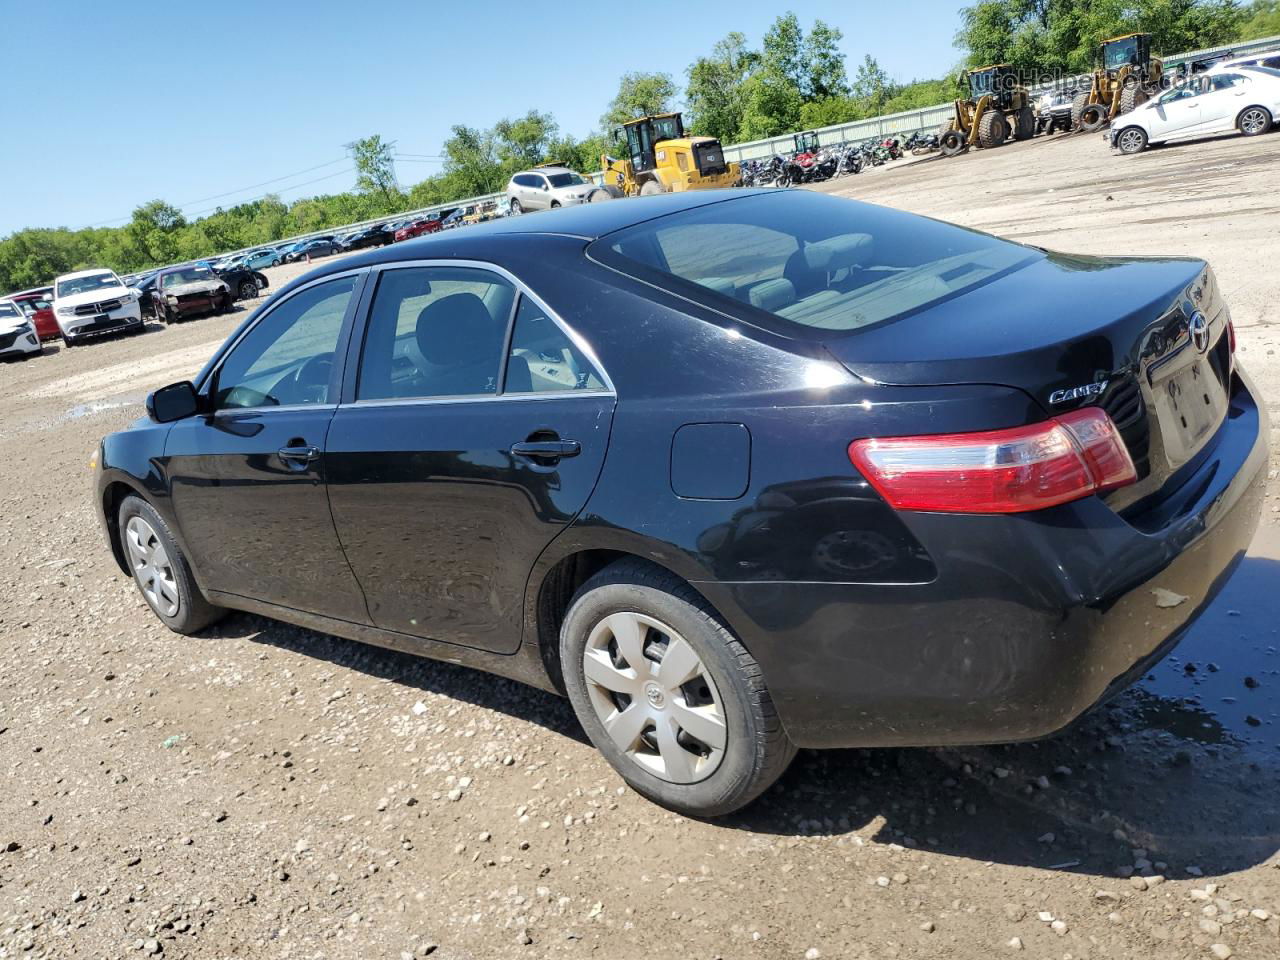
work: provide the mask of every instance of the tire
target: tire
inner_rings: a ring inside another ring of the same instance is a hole
[[[600,189],[607,193],[610,198],[615,199],[619,199],[625,196],[624,192],[618,187],[612,184],[604,184]]]
[[[940,140],[940,152],[945,156],[949,157],[954,156],[962,152],[966,145],[964,136],[959,131],[952,129],[948,129],[942,136]]]
[[[158,304],[156,307],[156,314],[157,320],[167,326],[171,325],[174,321],[174,316],[167,304]]]
[[[1090,95],[1090,91],[1085,91],[1077,94],[1073,99],[1071,110],[1071,125],[1070,129],[1076,129],[1080,127],[1084,111],[1088,105]]]
[[[1014,138],[1019,141],[1030,139],[1034,137],[1036,130],[1036,122],[1035,115],[1030,107],[1024,106],[1015,113]]]
[[[937,132],[937,138],[940,144],[947,133],[953,130],[953,120],[948,120],[941,124]]]
[[[225,314],[234,311],[234,298],[228,293],[224,298],[217,311],[220,314]]]
[[[978,136],[979,145],[985,148],[997,147],[1003,144],[1008,138],[1010,132],[1008,123],[1002,114],[997,111],[989,110],[982,117],[979,123]]]
[[[63,334],[61,338],[64,346],[67,349],[71,349],[74,345],[74,340],[70,337],[64,334]]]
[[[122,550],[140,593],[159,619],[174,632],[187,635],[195,633],[225,616],[226,609],[208,603],[197,587],[186,559],[163,519],[148,502],[135,495],[129,495],[121,504],[118,515],[118,527]]]
[[[641,561],[623,560],[597,573],[575,593],[561,630],[560,653],[568,696],[589,738],[631,788],[664,807],[694,817],[719,817],[744,807],[771,786],[786,769],[797,752],[782,727],[757,663],[705,602],[685,581]],[[657,666],[668,657],[682,665],[677,677],[664,679]],[[600,680],[635,691],[635,696],[611,693]],[[644,662],[633,666],[625,651]],[[590,661],[594,679],[585,676]]]
[[[646,196],[657,195],[666,192],[662,185],[657,180],[649,179],[642,184],[639,191],[640,196]]]
[[[244,300],[248,300],[256,298],[258,294],[258,290],[255,280],[247,279],[240,282],[238,289],[239,299]],[[229,307],[230,301],[227,302]]]
[[[1090,104],[1084,108],[1080,121],[1080,128],[1086,132],[1096,132],[1106,125],[1109,119],[1106,107],[1101,104]]]
[[[552,200],[549,209],[557,209],[561,207],[560,201]]]
[[[518,199],[512,198],[510,202],[510,213],[513,215],[520,215],[523,211],[522,205]]]
[[[1148,92],[1136,83],[1125,84],[1121,92],[1119,110],[1121,115],[1128,113],[1150,100]]]
[[[269,265],[273,267],[277,267],[281,264],[279,259],[273,259]]]
[[[1117,136],[1116,145],[1120,153],[1128,155],[1139,153],[1146,149],[1148,145],[1148,136],[1141,127],[1131,126],[1121,130]]]
[[[1244,136],[1257,136],[1269,131],[1274,121],[1272,114],[1266,108],[1259,106],[1251,106],[1242,111],[1238,119],[1237,125]]]

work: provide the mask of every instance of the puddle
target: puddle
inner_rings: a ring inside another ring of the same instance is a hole
[[[1250,760],[1272,766],[1280,765],[1280,530],[1270,524],[1260,530],[1247,555],[1211,606],[1203,613],[1174,652],[1154,668],[1137,686],[1132,696],[1137,719],[1146,726],[1206,745],[1236,743],[1246,748]]]

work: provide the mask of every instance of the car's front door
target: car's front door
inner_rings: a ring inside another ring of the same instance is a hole
[[[358,368],[358,379],[348,381],[330,429],[325,453],[331,506],[339,537],[366,596],[375,625],[412,636],[511,653],[520,644],[526,581],[539,553],[583,508],[597,480],[606,451],[614,403],[611,387],[585,349],[511,278],[483,265],[385,268],[379,276],[362,345],[353,343],[347,368]]]
[[[1158,141],[1171,137],[1184,136],[1193,133],[1200,121],[1199,81],[1195,80],[1190,84],[1178,87],[1161,95],[1155,111],[1156,119],[1152,121],[1148,139]]]
[[[175,424],[166,443],[165,460],[175,510],[198,580],[204,588],[355,622],[369,622],[363,596],[337,540],[326,495],[323,447],[336,404],[348,332],[364,274],[354,273],[309,284],[275,306],[243,333],[202,386],[208,411]]]

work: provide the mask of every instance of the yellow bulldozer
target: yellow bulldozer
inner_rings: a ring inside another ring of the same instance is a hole
[[[677,112],[637,118],[622,125],[628,157],[620,159],[605,155],[601,157],[601,167],[604,172],[603,190],[611,197],[647,195],[696,189],[735,186],[740,178],[739,164],[725,161],[721,144],[716,138],[686,136],[681,113]]]
[[[1103,41],[1099,48],[1099,64],[1093,74],[1089,88],[1077,94],[1072,105],[1073,127],[1090,132],[1098,130],[1117,117],[1144,103],[1160,89],[1163,76],[1163,62],[1152,57],[1150,49],[1151,34],[1135,33]]]
[[[1015,69],[1007,64],[998,64],[967,71],[970,98],[955,100],[953,117],[944,122],[939,132],[939,147],[944,156],[953,156],[971,146],[992,147],[1001,145],[1011,136],[1018,141],[1033,138],[1035,131],[1035,116],[1029,93],[1019,82]]]

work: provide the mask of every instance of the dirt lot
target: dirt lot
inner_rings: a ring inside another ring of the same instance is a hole
[[[163,630],[108,557],[88,500],[88,455],[99,437],[137,417],[145,390],[194,372],[244,312],[0,366],[0,766],[0,957],[472,958],[561,956],[734,958],[1031,956],[1048,958],[1280,956],[1280,486],[1274,475],[1261,535],[1231,584],[1180,649],[1127,696],[1051,742],[1005,748],[803,753],[782,783],[745,814],[720,823],[697,823],[666,813],[627,791],[580,734],[566,702],[511,683],[237,614],[196,640]],[[1059,138],[849,177],[832,189],[1062,249],[1084,252],[1199,254],[1211,259],[1232,303],[1243,358],[1280,421],[1277,232],[1280,134],[1254,140],[1224,139],[1114,159],[1098,137]],[[269,270],[274,287],[306,267]]]

